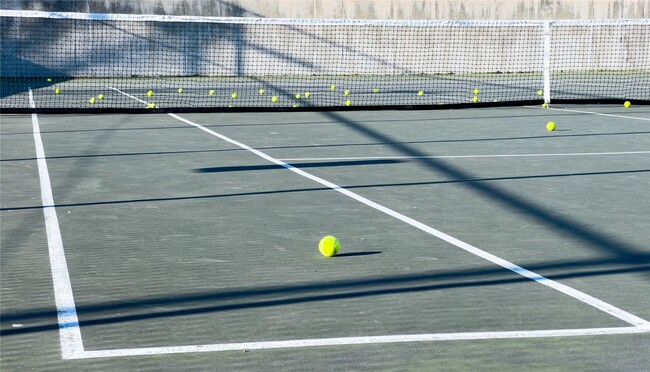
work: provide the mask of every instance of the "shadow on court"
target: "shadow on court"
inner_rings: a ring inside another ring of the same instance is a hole
[[[158,297],[137,297],[120,301],[98,303],[93,305],[81,305],[76,308],[80,318],[79,326],[84,327],[107,324],[124,323],[140,320],[158,318],[171,318],[181,316],[232,311],[245,309],[270,307],[313,302],[330,301],[395,294],[424,292],[458,288],[472,288],[529,282],[530,279],[516,275],[500,267],[491,267],[460,271],[435,272],[377,277],[361,280],[334,280],[326,283],[320,282],[295,285],[240,288],[184,295],[175,294]],[[646,272],[650,271],[650,253],[626,258],[576,261],[570,262],[561,261],[542,263],[526,263],[521,266],[533,271],[553,269],[568,269],[564,272],[545,276],[553,280]],[[39,332],[58,329],[59,325],[56,321],[56,308],[40,309],[12,314],[1,314],[2,336]],[[338,259],[382,253],[377,251],[355,252],[339,255]],[[16,322],[35,323],[40,321],[48,324],[18,328],[11,328],[11,324]],[[107,311],[119,313],[129,312],[132,314],[104,316]],[[165,311],[158,310],[161,306],[173,308]],[[612,268],[612,264],[623,267]]]

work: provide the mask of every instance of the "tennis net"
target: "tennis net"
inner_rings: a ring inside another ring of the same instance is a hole
[[[316,20],[70,13],[0,10],[1,34],[0,107],[3,111],[110,110],[160,110],[171,111],[249,109],[267,110],[296,108],[327,109],[405,107],[448,107],[454,105],[520,104],[579,101],[615,101],[650,102],[650,20],[473,21]]]

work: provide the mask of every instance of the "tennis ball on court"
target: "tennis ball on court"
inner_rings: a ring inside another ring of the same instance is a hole
[[[424,95],[424,91],[420,90],[418,93],[418,96],[423,96]]]
[[[95,104],[96,103],[96,99],[97,98],[93,97],[88,101],[92,104]]]
[[[543,103],[542,106],[544,108],[548,108],[548,104],[547,103]]]
[[[351,100],[347,100],[345,104],[347,105],[345,106],[351,106],[352,105],[352,101]]]
[[[299,103],[298,105],[297,103],[293,105],[293,108],[295,108],[299,107]]]
[[[336,86],[335,85],[331,85],[331,87],[330,87],[332,91],[336,90]]]
[[[548,122],[546,127],[548,131],[554,131],[556,127],[555,123],[551,121],[552,122]]]
[[[55,94],[60,94],[61,90],[58,88],[55,89]]]
[[[340,249],[340,243],[336,237],[329,235],[331,236],[326,236],[320,240],[319,245],[319,250],[321,254],[327,257],[331,257],[339,253]]]
[[[156,107],[155,103],[149,103],[147,106],[148,109],[154,109]]]
[[[264,95],[265,94],[265,90],[264,89],[260,89],[259,92],[260,95]]]
[[[48,77],[47,80],[47,82],[52,82],[52,79]]]
[[[233,99],[237,99],[238,98],[238,94],[239,93],[235,92],[231,94],[231,96]]]
[[[234,106],[231,104],[227,107],[232,108]]]
[[[544,94],[543,89],[542,91],[541,89],[537,91],[538,96],[542,96]]]
[[[480,92],[481,91],[477,88],[475,89],[474,89],[473,93],[475,94],[479,94]]]
[[[184,88],[179,88],[178,91],[179,94],[182,94],[184,90],[182,89]]]
[[[99,94],[98,97],[99,100],[103,100],[105,96],[103,94]]]
[[[150,97],[154,95],[154,92],[151,90],[150,89],[147,93],[148,96]]]
[[[478,96],[474,96],[472,100],[475,104],[476,103],[479,101],[479,97]]]
[[[629,101],[625,101],[624,106],[625,108],[629,108],[631,106],[631,102]]]
[[[301,94],[299,93],[298,92],[295,96],[296,99],[300,99],[301,98]]]
[[[345,97],[346,96],[350,95],[351,92],[349,90],[345,90],[344,93]]]
[[[380,90],[377,88],[376,88],[372,91],[375,93],[379,93]]]
[[[209,93],[209,95],[214,95],[215,93],[215,91],[214,90],[210,90]]]
[[[278,102],[278,98],[277,96],[273,96],[272,98],[272,102],[276,103]]]
[[[305,95],[306,98],[310,98],[311,94],[310,92],[306,92]]]

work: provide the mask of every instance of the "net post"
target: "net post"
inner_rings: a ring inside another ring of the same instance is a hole
[[[551,94],[550,89],[550,58],[551,54],[550,45],[550,31],[551,21],[546,20],[544,23],[543,40],[544,38],[543,69],[543,83],[544,85],[543,90],[544,94],[543,97],[546,104],[550,103],[550,98]]]

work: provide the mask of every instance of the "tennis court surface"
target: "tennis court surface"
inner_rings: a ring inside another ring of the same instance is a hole
[[[2,38],[0,101],[1,356],[2,370],[270,370],[293,371],[318,370],[575,370],[640,371],[650,366],[650,105],[650,20],[546,21],[423,21],[303,20],[57,13],[0,10]],[[342,251],[331,259],[319,254],[318,243],[327,234],[338,237]]]
[[[117,115],[2,115],[2,364],[7,369],[145,369],[149,368],[282,369],[398,370],[556,368],[639,370],[648,364],[649,274],[648,223],[648,108],[599,105],[595,106],[482,108],[469,110]],[[341,240],[342,254],[329,259],[319,255],[317,244],[328,233]],[[558,124],[554,133],[544,127],[551,119]]]

